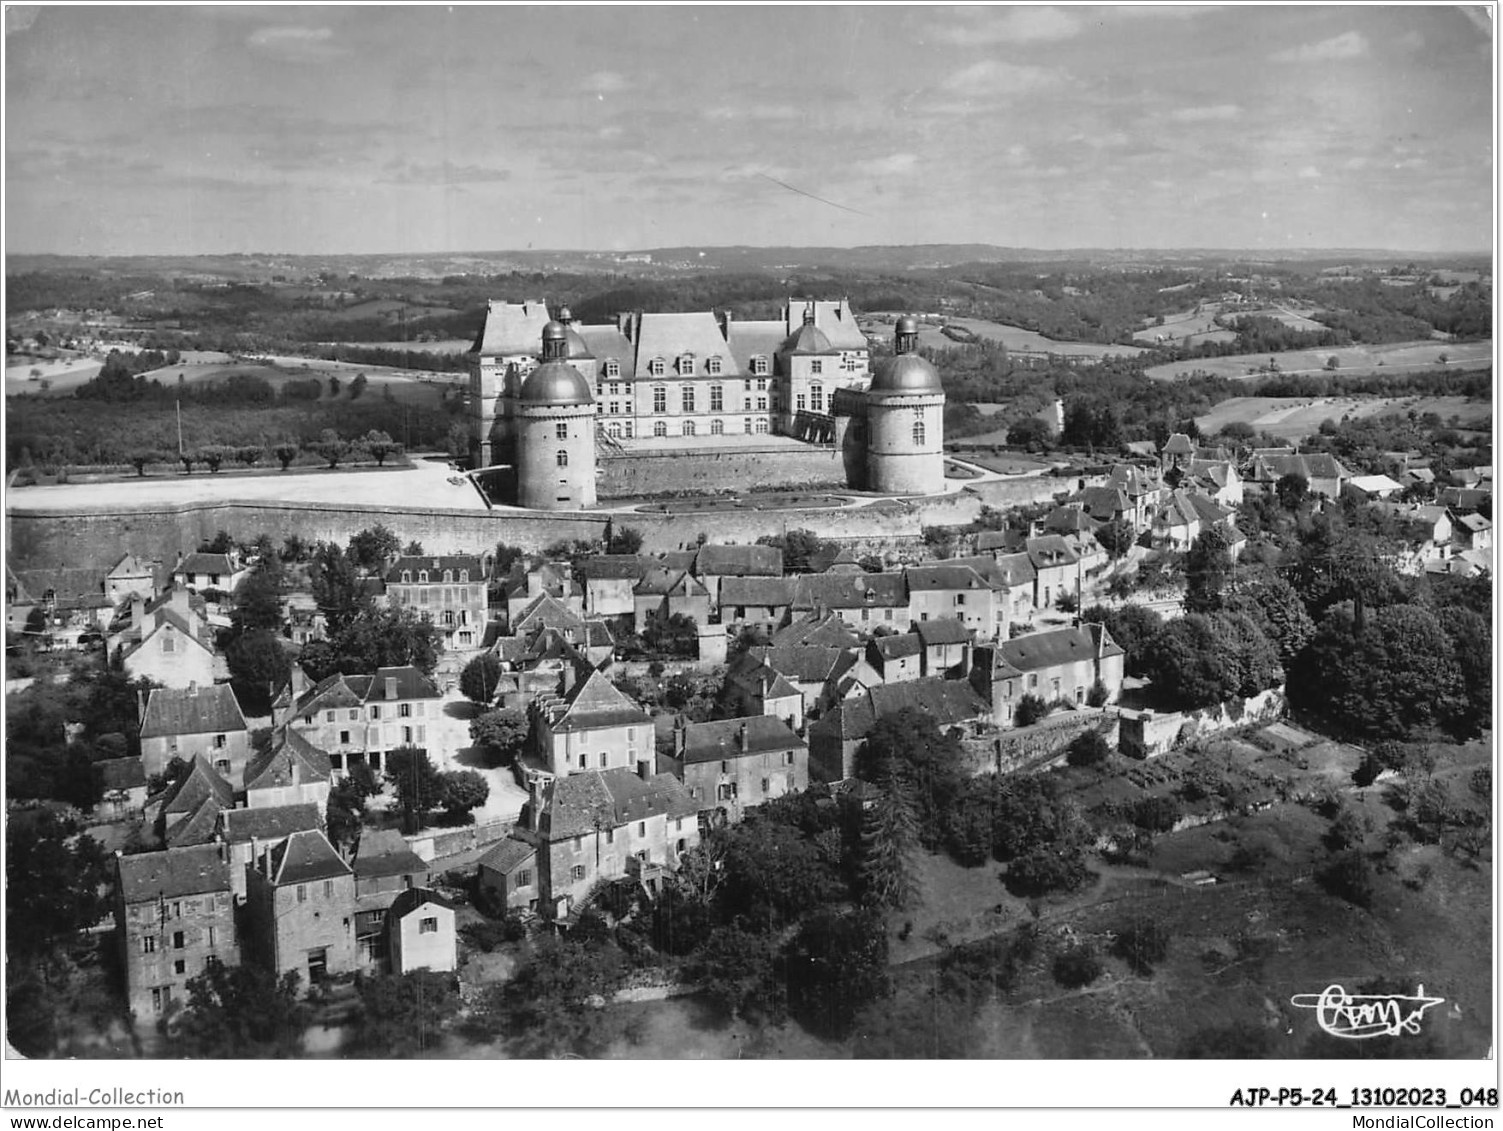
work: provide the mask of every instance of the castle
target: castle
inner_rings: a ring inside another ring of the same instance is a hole
[[[917,354],[917,321],[906,316],[897,321],[893,356],[871,368],[868,343],[846,301],[786,303],[779,320],[736,322],[727,312],[627,313],[608,325],[576,325],[566,307],[553,319],[543,302],[492,302],[470,355],[471,463],[498,486],[501,498],[537,510],[581,510],[596,504],[600,461],[668,451],[691,460],[710,452],[780,444],[838,450],[847,486],[886,494],[921,495],[943,491],[943,390],[934,367]],[[756,487],[779,485],[777,452],[762,463]]]

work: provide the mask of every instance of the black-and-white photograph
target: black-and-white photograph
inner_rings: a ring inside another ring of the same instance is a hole
[[[740,1062],[1007,1060],[976,1104],[1496,1109],[1493,795],[1494,5],[114,5],[16,4],[4,8],[5,1109],[209,1107],[276,1103],[256,1074],[226,1075],[212,1097],[179,1072],[128,1075],[131,1062],[274,1058],[332,1074],[416,1059],[436,1073],[477,1061],[708,1061],[741,1087],[706,1104],[789,1102]],[[541,1097],[427,1091],[411,1103],[649,1103],[649,1094],[586,1095],[575,1082]],[[1103,1096],[1052,1070],[1077,1061],[1124,1062]],[[1134,1092],[1148,1080],[1190,1080],[1182,1097]],[[1262,1061],[1309,1062],[1302,1078],[1259,1071]]]

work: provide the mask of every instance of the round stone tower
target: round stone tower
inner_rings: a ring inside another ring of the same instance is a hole
[[[899,317],[895,330],[895,353],[879,365],[867,391],[867,487],[874,491],[899,494],[933,494],[944,490],[943,413],[945,398],[939,376],[933,365],[917,354],[918,325],[914,317]]]
[[[596,408],[587,380],[565,358],[569,343],[564,325],[550,321],[542,332],[542,363],[523,380],[514,411],[518,505],[534,509],[565,510],[594,506],[596,499]]]

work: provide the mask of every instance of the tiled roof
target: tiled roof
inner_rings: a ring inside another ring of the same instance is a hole
[[[997,566],[1003,573],[1009,586],[1013,587],[1033,583],[1037,577],[1037,570],[1029,554],[1025,552],[1006,554],[995,559]]]
[[[697,814],[698,805],[685,788],[672,774],[662,773],[645,780],[629,768],[571,774],[553,781],[544,808],[542,836],[549,842],[594,832],[598,828],[618,828],[629,823],[662,814],[672,818]]]
[[[582,618],[556,597],[545,592],[533,600],[515,619],[512,628],[513,635],[527,635],[543,627],[581,629],[583,624]]]
[[[926,647],[930,646],[970,642],[972,635],[971,630],[966,628],[960,621],[954,618],[937,618],[921,622],[916,625],[916,633]]]
[[[653,567],[647,571],[633,589],[635,596],[668,596],[689,597],[708,596],[708,589],[687,571],[665,567]]]
[[[484,355],[507,356],[523,355],[536,356],[540,353],[542,332],[550,317],[546,305],[538,301],[515,303],[494,300],[489,303],[484,321],[471,351]]]
[[[1100,523],[1083,510],[1073,506],[1058,506],[1050,513],[1044,523],[1044,528],[1049,531],[1064,534],[1093,533]]]
[[[651,557],[632,555],[597,555],[585,558],[580,565],[579,570],[588,580],[634,580],[640,578],[647,569],[656,563]]]
[[[103,597],[103,579],[98,569],[83,567],[58,567],[57,568],[26,570],[10,570],[11,574],[25,595],[36,601],[42,600],[49,589],[53,591],[56,599],[60,601],[69,599]]]
[[[636,318],[634,375],[639,379],[650,379],[649,363],[656,357],[665,361],[665,377],[680,376],[676,363],[682,355],[693,355],[695,377],[707,376],[706,360],[714,355],[721,358],[721,376],[738,377],[742,375],[717,318],[709,311],[675,313],[640,312]]]
[[[133,904],[145,901],[231,890],[229,866],[218,845],[203,845],[122,856],[117,859],[120,894],[126,904]]]
[[[860,634],[836,613],[827,612],[820,615],[807,614],[774,633],[771,642],[774,647],[784,647],[797,645],[823,647],[844,648],[857,647],[861,642]]]
[[[550,728],[555,731],[581,730],[624,725],[651,725],[651,717],[598,670],[591,670],[590,674],[574,686],[561,704],[550,710]]]
[[[781,577],[783,573],[783,553],[777,547],[761,545],[723,545],[707,544],[701,547],[696,559],[694,571],[697,576],[748,576]]]
[[[1009,664],[1022,672],[1034,672],[1058,666],[1096,658],[1098,642],[1103,656],[1123,655],[1122,650],[1101,625],[1087,625],[1029,634],[1012,639],[1000,645],[998,651]]]
[[[351,874],[352,870],[339,856],[322,832],[317,830],[306,830],[293,833],[283,842],[270,850],[272,882],[278,885],[301,883]]]
[[[486,579],[481,558],[474,555],[428,555],[424,556],[402,556],[386,571],[385,580],[387,584],[416,584],[421,571],[427,571],[429,584],[443,584],[444,571],[450,571],[454,577],[447,584],[458,584],[461,571],[467,571],[469,583],[482,582]],[[404,572],[410,574],[410,579],[406,582],[401,581]]]
[[[752,606],[777,607],[791,605],[793,598],[793,580],[789,578],[731,576],[724,579],[720,586],[719,602],[722,607]]]
[[[1036,569],[1040,569],[1074,564],[1078,562],[1078,556],[1065,539],[1059,535],[1044,535],[1039,537],[1027,539],[1027,554],[1030,561]]]
[[[784,721],[770,716],[750,716],[686,725],[684,729],[684,749],[683,760],[686,764],[698,763],[798,749],[807,745]]]
[[[182,814],[194,811],[206,800],[213,800],[221,808],[232,808],[234,804],[234,787],[213,768],[204,755],[199,754],[192,759],[188,772],[172,789],[163,806],[163,813]]]
[[[852,741],[865,738],[879,718],[910,708],[918,710],[932,717],[942,727],[986,716],[990,711],[989,705],[967,682],[928,678],[922,678],[891,684],[879,685],[856,697],[843,701],[810,727],[812,733],[830,735],[842,741]]]
[[[1173,455],[1192,455],[1195,449],[1194,445],[1188,436],[1183,433],[1174,433],[1167,440],[1163,449],[1164,454]]]
[[[215,798],[204,798],[187,815],[172,823],[165,836],[165,842],[168,847],[183,847],[206,844],[214,840],[221,813],[225,811]]]
[[[331,780],[332,768],[328,755],[291,728],[283,727],[273,735],[273,740],[266,751],[253,757],[246,767],[244,774],[244,787],[246,791],[277,788]]]
[[[1021,552],[1026,541],[1026,533],[1017,530],[1006,529],[1002,530],[985,530],[977,533],[976,546],[978,552],[994,552],[1000,550],[1012,552]]]
[[[327,677],[303,693],[297,700],[296,714],[306,715],[322,710],[360,706],[362,696],[351,687],[350,677],[337,673]]]
[[[988,588],[986,581],[973,568],[948,564],[911,566],[904,569],[904,577],[910,591],[926,591],[976,590]]]
[[[99,768],[105,790],[126,790],[146,786],[147,782],[144,765],[139,757],[132,757],[102,760],[94,764]]]
[[[888,636],[875,637],[869,646],[884,662],[920,655],[924,648],[921,638],[915,633],[905,633]]]
[[[227,577],[238,570],[228,555],[203,552],[195,552],[186,555],[182,558],[174,572],[191,575],[200,574],[222,575]]]
[[[415,887],[401,891],[387,910],[387,918],[394,921],[399,920],[407,915],[428,905],[435,905],[453,912],[456,905],[430,888]]]
[[[206,687],[185,689],[155,688],[149,692],[140,732],[141,739],[212,733],[224,733],[247,730],[245,719],[229,685],[218,684]]]
[[[1350,485],[1365,492],[1372,493],[1387,491],[1388,492],[1396,492],[1402,490],[1402,485],[1385,474],[1355,476],[1349,480]]]
[[[1299,474],[1308,480],[1317,478],[1328,479],[1349,479],[1351,473],[1330,453],[1310,453],[1283,455],[1259,455],[1255,457],[1255,466],[1261,465],[1265,473],[1262,478],[1276,480],[1287,474]]]
[[[1125,489],[1119,487],[1104,486],[1106,487],[1086,487],[1069,498],[1069,503],[1078,504],[1094,519],[1109,520],[1129,510],[1131,505]]]
[[[316,830],[323,826],[318,804],[311,802],[288,805],[224,810],[220,815],[222,832],[228,843],[249,843],[253,838],[259,841],[279,840],[295,832]]]
[[[536,850],[532,844],[516,838],[508,837],[491,848],[478,862],[480,867],[504,873],[508,873],[535,856]]]
[[[395,829],[373,830],[362,831],[354,860],[354,872],[358,879],[397,875],[428,874],[428,865],[415,853],[402,835]]]
[[[110,578],[154,577],[155,571],[153,563],[145,561],[128,552],[109,572],[106,576]]]
[[[1491,529],[1492,523],[1486,518],[1479,514],[1472,513],[1457,516],[1455,524],[1464,528],[1473,533],[1480,533]]]
[[[379,667],[373,675],[368,677],[369,683],[363,694],[364,702],[381,702],[391,700],[437,699],[442,697],[435,683],[414,666]],[[388,681],[392,681],[393,694],[387,694]],[[350,677],[351,686],[354,687],[354,678]]]
[[[1469,488],[1444,487],[1437,492],[1437,502],[1442,505],[1458,509],[1475,510],[1491,501],[1492,490]]]
[[[870,607],[907,608],[908,601],[905,577],[903,573],[853,574],[834,574],[802,575],[796,576],[793,607],[801,609],[827,608],[832,609]]]
[[[846,652],[840,648],[803,645],[772,647],[753,647],[749,653],[761,660],[765,665],[794,683],[821,683],[831,678],[839,660]]]

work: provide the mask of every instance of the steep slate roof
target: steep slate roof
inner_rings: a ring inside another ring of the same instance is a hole
[[[864,571],[857,554],[849,546],[837,546],[832,550],[828,547],[820,550],[810,558],[811,572],[821,572],[842,571],[847,572]]]
[[[841,660],[848,653],[842,648],[801,645],[773,647],[755,646],[748,652],[762,661],[765,665],[794,683],[822,683],[832,678]]]
[[[1462,527],[1474,534],[1484,532],[1492,528],[1492,523],[1482,515],[1473,513],[1458,515],[1455,520],[1455,525]]]
[[[414,887],[400,892],[387,909],[387,919],[393,921],[399,920],[429,905],[441,907],[451,912],[455,911],[455,904],[432,889],[420,887]]]
[[[1492,493],[1490,489],[1444,487],[1437,492],[1437,503],[1458,510],[1473,511],[1490,502]]]
[[[307,715],[321,710],[353,707],[361,705],[362,695],[351,686],[350,677],[337,673],[327,677],[305,692],[298,698],[295,710],[298,715]]]
[[[1101,625],[1085,624],[1080,626],[1024,635],[1000,644],[997,650],[1007,662],[1021,672],[1031,672],[1097,658],[1098,643],[1103,657],[1125,654]]]
[[[678,313],[639,312],[635,318],[635,376],[639,379],[651,379],[649,364],[653,358],[661,358],[665,363],[665,377],[680,376],[674,362],[685,354],[693,355],[695,362],[694,375],[700,377],[707,375],[706,359],[718,355],[722,360],[722,377],[741,377],[742,372],[733,355],[718,319],[710,310]]]
[[[253,838],[259,841],[279,840],[296,832],[321,829],[322,821],[318,805],[312,802],[291,805],[224,810],[220,815],[221,830],[228,843],[249,843]]]
[[[485,355],[522,355],[535,356],[540,352],[543,327],[551,320],[546,305],[536,300],[518,303],[493,300],[488,303],[485,319],[470,352]]]
[[[832,647],[840,649],[858,646],[861,642],[860,634],[837,614],[828,611],[821,615],[808,614],[774,633],[770,641],[773,647],[802,646]]]
[[[428,866],[411,848],[409,844],[396,829],[362,831],[354,860],[354,872],[357,878],[368,878],[421,873],[425,875],[429,872]]]
[[[791,605],[793,600],[793,579],[787,578],[730,576],[723,579],[720,589],[719,602],[722,608],[730,606],[754,606],[777,607]]]
[[[153,563],[144,561],[131,553],[127,553],[107,574],[107,578],[155,577],[155,571]]]
[[[1164,444],[1163,453],[1167,455],[1193,455],[1195,448],[1188,435],[1181,433],[1173,433]]]
[[[624,555],[597,555],[586,558],[580,564],[579,571],[587,580],[634,580],[640,578],[655,562],[653,558],[632,554]]]
[[[1044,523],[1044,528],[1049,531],[1064,534],[1093,533],[1100,523],[1083,510],[1073,506],[1058,506],[1050,513]]]
[[[188,574],[215,574],[228,576],[238,571],[229,555],[203,552],[194,552],[183,556],[174,572]]]
[[[244,731],[248,726],[229,685],[219,684],[206,687],[185,689],[155,688],[150,690],[142,721],[140,735],[142,739],[198,734]]]
[[[554,779],[543,807],[540,837],[550,842],[595,832],[597,818],[601,829],[616,828],[654,816],[683,817],[697,815],[698,805],[682,784],[670,773],[659,773],[645,780],[632,770],[622,769],[576,773]]]
[[[976,541],[977,552],[995,552],[999,550],[1015,553],[1023,551],[1027,537],[1026,532],[1010,529],[1002,530],[985,530],[978,533]]]
[[[702,763],[797,749],[808,745],[781,720],[767,715],[689,724],[684,727],[684,764]]]
[[[693,572],[698,576],[748,576],[781,577],[783,573],[783,552],[776,547],[761,545],[722,545],[706,544],[699,549]]]
[[[478,862],[479,868],[486,868],[503,873],[509,873],[535,856],[536,850],[532,844],[517,838],[509,837],[498,843],[483,855]]]
[[[95,763],[100,771],[105,790],[125,790],[147,786],[147,780],[144,765],[139,757],[127,757],[99,761]]]
[[[1079,557],[1066,540],[1061,535],[1044,535],[1027,541],[1027,555],[1036,570],[1040,569],[1074,564],[1079,561]]]
[[[364,702],[383,702],[392,699],[441,699],[441,694],[434,682],[417,668],[409,665],[378,668],[374,674],[366,678],[370,682],[362,689]],[[395,680],[395,697],[389,697],[386,693],[386,683],[388,679]],[[359,677],[350,677],[351,688],[357,687],[355,680]]]
[[[544,593],[533,600],[519,615],[512,626],[513,635],[526,635],[543,627],[582,629],[583,619],[552,594]]]
[[[973,636],[971,630],[966,628],[963,623],[954,618],[936,618],[928,621],[921,621],[916,625],[915,630],[925,647],[969,642]]]
[[[1330,479],[1335,478],[1348,479],[1352,474],[1330,453],[1320,453],[1277,455],[1260,453],[1254,456],[1254,470],[1262,469],[1261,479],[1276,480],[1287,474],[1299,474],[1309,480],[1317,478]]]
[[[278,885],[300,883],[352,874],[352,869],[339,856],[322,832],[315,829],[292,833],[285,841],[270,850],[271,864],[271,881]]]
[[[969,567],[946,563],[938,565],[910,566],[905,569],[903,575],[910,591],[927,591],[976,590],[989,588],[984,578],[975,570]]]
[[[1077,504],[1093,518],[1108,521],[1130,509],[1131,505],[1126,491],[1121,487],[1103,486],[1105,487],[1087,487],[1070,496],[1067,501],[1072,504]]]
[[[884,662],[920,655],[924,650],[923,640],[915,633],[905,633],[888,636],[875,637],[869,644],[869,648]]]
[[[1127,464],[1115,464],[1109,473],[1106,486],[1110,488],[1120,488],[1131,498],[1149,493],[1159,487],[1158,476],[1151,476],[1143,469],[1135,465]]]
[[[1031,584],[1037,579],[1037,570],[1031,558],[1027,552],[1005,554],[995,559],[997,566],[1004,576],[1009,587]]]
[[[199,754],[192,759],[188,773],[173,787],[163,806],[163,812],[169,814],[189,813],[200,807],[205,800],[213,800],[221,808],[232,808],[234,804],[234,787],[213,768],[204,755]]]
[[[811,726],[810,732],[833,736],[842,741],[853,741],[865,738],[880,718],[904,709],[912,708],[930,715],[942,727],[990,715],[990,705],[966,682],[927,677],[893,684],[879,685],[839,704]]]
[[[650,716],[598,670],[591,670],[587,677],[576,683],[561,703],[555,703],[548,710],[550,728],[554,731],[582,730],[625,725],[652,725]]]
[[[327,754],[290,728],[283,727],[273,735],[273,740],[266,751],[253,757],[246,767],[244,774],[244,787],[246,791],[270,789],[330,780],[332,776],[331,762]]]
[[[452,572],[453,578],[448,584],[458,584],[461,571],[468,571],[468,583],[484,582],[486,578],[481,557],[474,555],[423,555],[409,556],[403,555],[386,571],[385,580],[387,584],[418,584],[417,579],[421,571],[428,571],[428,584],[443,584],[443,573],[447,570]],[[401,578],[404,571],[410,573],[410,580],[404,583]]]
[[[218,845],[201,845],[123,856],[117,859],[120,894],[126,904],[229,890],[231,886],[229,866]]]
[[[207,844],[214,840],[220,816],[225,810],[215,798],[205,798],[184,818],[174,823],[164,838],[168,847],[182,847]]]
[[[814,608],[907,607],[908,601],[905,577],[903,573],[857,574],[834,573],[799,575],[795,578],[793,608]]]
[[[708,596],[708,589],[696,578],[684,570],[658,566],[648,570],[634,588],[633,593],[638,596],[674,596],[685,597]]]
[[[209,653],[213,653],[213,631],[206,623],[192,624],[174,608],[160,608],[143,616],[143,624],[131,627],[130,633],[140,632],[134,643],[125,650],[124,656],[128,657],[138,652],[160,632],[169,635],[173,634]]]

